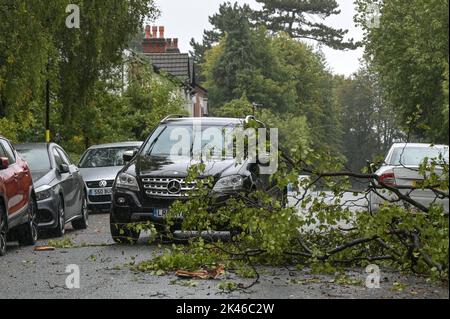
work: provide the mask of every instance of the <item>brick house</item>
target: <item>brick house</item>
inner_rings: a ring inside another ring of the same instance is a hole
[[[208,105],[207,90],[195,82],[195,71],[193,58],[187,53],[181,53],[178,47],[178,38],[165,38],[165,28],[162,26],[159,27],[146,25],[145,30],[145,35],[142,41],[142,51],[144,56],[149,59],[156,71],[163,71],[177,80],[180,84],[180,88],[182,89],[186,99],[185,109],[194,117],[201,117],[208,114]]]

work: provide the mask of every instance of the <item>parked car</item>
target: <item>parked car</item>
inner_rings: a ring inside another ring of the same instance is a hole
[[[427,207],[434,203],[438,203],[442,204],[447,212],[449,211],[449,199],[438,199],[432,190],[427,190],[419,189],[411,191],[411,189],[402,189],[420,184],[424,177],[419,174],[419,166],[426,158],[430,159],[442,157],[442,159],[449,163],[449,147],[446,145],[439,145],[404,143],[397,143],[392,146],[387,155],[382,166],[374,173],[387,185],[398,186],[403,193],[408,194],[415,201]],[[396,200],[397,196],[389,191],[385,191],[380,195],[372,191],[369,195],[369,207],[372,212],[378,211],[383,204],[388,200]],[[442,169],[438,167],[435,172],[439,175]],[[398,204],[402,204],[401,200]]]
[[[188,168],[193,164],[192,150],[187,149],[185,153],[175,155],[171,154],[172,146],[178,142],[173,140],[173,136],[179,134],[175,131],[184,127],[186,135],[190,135],[189,140],[194,140],[193,125],[201,126],[202,133],[211,128],[217,128],[220,135],[219,140],[224,140],[226,132],[224,128],[233,128],[245,125],[245,119],[219,118],[196,118],[170,117],[165,119],[157,126],[137,153],[125,153],[124,158],[128,163],[119,173],[113,185],[113,199],[110,220],[110,227],[113,240],[117,242],[136,242],[141,234],[127,226],[131,222],[152,221],[158,231],[162,231],[165,227],[165,217],[172,203],[177,200],[185,200],[189,198],[189,192],[196,184],[185,180],[188,174]],[[219,203],[225,203],[227,198],[238,192],[256,189],[268,189],[270,181],[269,175],[260,174],[258,164],[252,163],[248,159],[240,163],[233,156],[229,157],[223,155],[205,160],[206,169],[201,177],[213,177],[215,185],[213,190]],[[183,220],[178,220],[172,231],[179,230]],[[203,152],[204,141],[200,144]]]
[[[7,240],[17,239],[21,245],[34,245],[38,238],[37,211],[37,206],[30,169],[27,163],[16,151],[8,140],[0,135],[0,257],[6,253],[6,246]]]
[[[82,177],[77,166],[73,164],[66,152],[58,145],[54,143],[36,143],[34,144],[22,144],[16,146],[17,150],[29,163],[33,179],[39,213],[38,214],[38,220],[40,229],[49,231],[54,237],[62,237],[65,233],[65,225],[70,222],[74,229],[86,229],[88,226],[88,217],[86,192]]]
[[[93,146],[86,150],[79,163],[80,170],[85,182],[88,196],[88,209],[95,211],[109,211],[111,204],[111,194],[112,186],[118,172],[122,169],[125,164],[123,158],[123,154],[127,151],[133,152],[139,149],[143,142],[124,142],[122,143],[106,144]]]

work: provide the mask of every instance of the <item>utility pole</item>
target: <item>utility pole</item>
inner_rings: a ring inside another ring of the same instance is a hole
[[[50,141],[50,80],[47,78],[46,82],[46,109],[45,128],[45,139],[46,143],[49,143]],[[47,77],[50,75],[48,73],[49,68],[47,65]]]

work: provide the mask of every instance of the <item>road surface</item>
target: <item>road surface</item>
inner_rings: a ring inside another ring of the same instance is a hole
[[[259,269],[262,275],[260,282],[247,291],[237,291],[230,294],[223,294],[218,286],[221,281],[233,281],[239,283],[250,283],[252,279],[242,279],[231,273],[218,280],[198,280],[186,286],[184,281],[173,282],[176,278],[174,274],[158,276],[147,273],[134,273],[126,264],[151,259],[153,252],[161,252],[157,245],[148,245],[148,237],[143,236],[136,246],[126,246],[114,244],[109,235],[109,218],[107,214],[91,215],[89,229],[84,231],[74,231],[68,225],[66,237],[75,243],[76,247],[37,252],[31,247],[20,247],[14,243],[9,243],[6,257],[0,257],[0,298],[178,298],[273,298],[277,299],[332,298],[449,298],[448,287],[436,284],[429,284],[423,279],[410,276],[404,276],[392,271],[381,270],[381,289],[369,289],[365,287],[366,274],[363,269],[348,270],[345,281],[337,281],[334,276],[324,275],[319,276],[311,274],[308,270],[299,271],[294,269],[264,268]],[[66,280],[69,275],[66,271],[68,265],[77,265],[80,271],[80,288],[70,289],[66,286]],[[39,240],[38,245],[46,245],[49,239]]]

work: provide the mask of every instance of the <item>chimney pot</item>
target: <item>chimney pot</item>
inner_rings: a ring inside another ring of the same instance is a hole
[[[148,24],[145,28],[145,38],[147,39],[151,37],[151,32],[150,34],[151,29],[149,25]]]
[[[159,37],[158,36],[158,28],[157,26],[153,26],[152,29],[152,36],[155,38]]]
[[[174,48],[178,48],[178,38],[174,38],[173,41],[173,46]]]
[[[165,27],[164,26],[160,26],[159,28],[160,38],[164,38]]]

